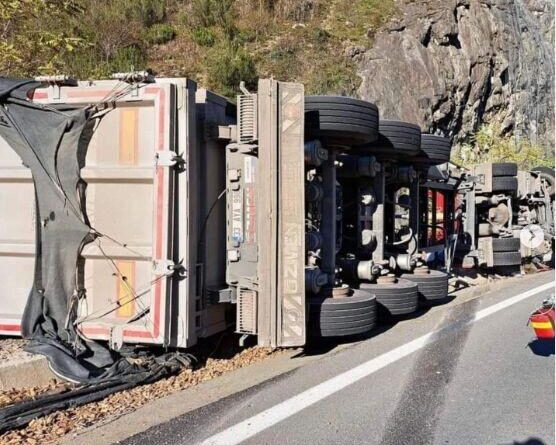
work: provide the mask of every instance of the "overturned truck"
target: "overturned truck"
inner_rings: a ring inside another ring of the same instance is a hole
[[[60,342],[70,356],[100,343],[118,351],[128,344],[149,344],[186,348],[235,324],[237,333],[257,336],[259,346],[303,346],[309,337],[334,337],[371,332],[381,318],[413,313],[419,306],[447,302],[449,274],[458,250],[473,267],[496,262],[498,245],[511,243],[511,261],[521,263],[515,225],[535,220],[553,229],[553,175],[534,171],[517,194],[518,174],[512,171],[501,190],[495,166],[482,175],[481,171],[455,173],[443,166],[450,160],[451,141],[446,137],[426,134],[415,124],[382,119],[378,108],[370,102],[345,97],[305,96],[302,85],[261,79],[256,94],[244,89],[235,105],[185,79],[156,79],[140,73],[108,81],[74,82],[68,79],[49,79],[41,84],[4,82],[0,97],[4,106],[0,131],[0,266],[10,272],[0,284],[0,333]],[[442,210],[437,209],[437,196],[442,196]]]

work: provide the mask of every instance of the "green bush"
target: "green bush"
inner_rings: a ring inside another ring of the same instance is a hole
[[[225,27],[233,25],[235,20],[234,5],[234,0],[193,0],[191,3],[191,12],[188,20],[190,24],[194,26],[207,27],[218,26]]]
[[[304,82],[307,92],[326,93],[353,93],[359,81],[354,64],[343,56],[344,40],[356,41],[366,38],[365,33],[369,28],[376,29],[396,11],[393,0],[94,0],[0,0],[0,74],[16,76],[62,73],[85,79],[107,77],[113,72],[144,68],[150,64],[156,70],[169,75],[194,77],[219,93],[233,97],[242,79],[253,88],[259,73],[286,81]],[[163,44],[174,39],[175,44],[152,49],[154,45]]]
[[[103,61],[99,58],[98,50],[92,47],[88,47],[66,58],[65,66],[63,72],[70,74],[76,78],[85,80],[90,79],[106,78],[112,74],[111,68],[107,62]]]
[[[252,56],[242,48],[236,48],[232,45],[227,44],[213,49],[207,58],[210,62],[207,67],[207,73],[209,86],[227,97],[232,97],[237,94],[240,81],[244,81],[248,88],[255,89],[258,77],[255,62]]]
[[[125,72],[144,69],[144,57],[140,48],[136,46],[129,46],[127,47],[119,48],[109,64],[110,73],[119,72]]]
[[[71,54],[76,53],[88,46],[88,42],[81,38],[68,23],[74,15],[81,15],[81,10],[71,2],[35,0],[0,0],[0,71],[3,75],[19,77],[35,76],[39,74],[51,74],[64,71],[64,60]]]
[[[167,4],[166,0],[126,0],[123,2],[119,0],[121,7],[129,10],[131,14],[130,19],[140,21],[143,25],[148,27],[161,22],[165,19]]]
[[[369,46],[373,43],[368,39],[368,31],[378,29],[392,17],[397,13],[397,7],[394,0],[334,0],[330,2],[330,12],[329,29],[331,34],[342,41],[346,40]]]
[[[502,134],[499,126],[495,124],[483,125],[468,142],[463,144],[452,151],[452,161],[459,165],[467,167],[480,163],[491,162],[513,162],[517,163],[519,167],[526,170],[541,165],[550,166],[554,167],[554,155],[552,149],[535,144],[526,139],[519,139],[514,136]]]
[[[207,47],[211,47],[215,44],[216,38],[214,32],[210,28],[204,27],[197,27],[191,32],[191,36],[194,42],[201,46]]]
[[[167,24],[158,23],[153,25],[148,29],[146,34],[145,41],[152,44],[163,44],[168,42],[174,39],[175,35],[175,30],[171,25]]]
[[[351,63],[342,60],[337,58],[331,58],[324,54],[320,61],[316,61],[306,79],[306,93],[311,94],[320,95],[327,94],[350,95],[357,89],[361,79],[357,76],[354,68]]]
[[[212,7],[213,0],[193,0],[191,3],[191,11],[186,17],[187,21],[190,26],[208,28],[215,25],[215,22],[212,11]]]
[[[317,27],[313,29],[313,34],[312,36],[315,41],[320,44],[323,44],[327,42],[331,36],[330,35],[327,31],[321,28]]]

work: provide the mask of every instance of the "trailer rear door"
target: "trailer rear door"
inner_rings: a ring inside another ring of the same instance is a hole
[[[167,304],[172,300],[173,285],[167,275],[175,260],[173,253],[173,215],[172,192],[175,174],[171,159],[176,149],[176,87],[171,83],[140,84],[131,88],[116,81],[100,81],[71,87],[53,86],[35,91],[33,101],[48,104],[70,103],[83,105],[103,101],[108,96],[114,96],[114,108],[101,119],[90,143],[84,168],[81,173],[87,184],[86,212],[93,228],[104,235],[93,243],[86,245],[82,253],[85,261],[84,286],[88,295],[79,309],[82,321],[78,327],[86,337],[100,339],[111,339],[117,341],[168,344]],[[1,140],[0,153],[0,268],[3,278],[0,282],[0,334],[19,334],[19,323],[32,282],[35,246],[34,221],[34,192],[30,171],[23,166],[15,153]],[[114,93],[124,88],[127,93],[119,97]]]

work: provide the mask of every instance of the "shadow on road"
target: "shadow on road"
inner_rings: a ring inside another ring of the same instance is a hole
[[[528,346],[535,355],[546,357],[550,356],[555,355],[555,342],[552,340],[543,340],[535,339],[528,344]],[[529,443],[526,444],[529,445]],[[533,445],[533,443],[530,444]]]
[[[340,345],[349,344],[356,344],[362,341],[367,340],[380,334],[392,328],[397,323],[389,321],[388,323],[382,324],[368,332],[363,334],[354,335],[342,337],[333,337],[327,338],[309,337],[303,351],[293,357],[293,358],[297,358],[305,356],[317,356],[326,354],[333,350]]]
[[[525,441],[526,442],[514,441],[513,443],[509,444],[504,444],[507,445],[547,445],[543,441],[537,438],[530,438]]]
[[[332,337],[328,338],[310,337],[307,339],[307,343],[302,352],[294,356],[294,358],[305,356],[314,356],[323,355],[330,352],[340,345],[349,344],[356,344],[359,342],[370,339],[393,328],[396,324],[400,322],[417,318],[428,312],[432,306],[426,307],[421,307],[416,311],[407,315],[403,315],[393,316],[384,311],[382,307],[377,307],[378,317],[378,325],[370,331],[366,333],[342,337]]]

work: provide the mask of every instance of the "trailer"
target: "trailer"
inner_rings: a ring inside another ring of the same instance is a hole
[[[378,107],[367,100],[332,96],[306,96],[302,85],[261,78],[256,93],[243,89],[235,105],[186,79],[162,79],[144,75],[119,75],[113,80],[78,82],[67,79],[47,79],[28,99],[33,105],[58,110],[96,104],[98,116],[76,175],[81,188],[79,215],[94,236],[79,249],[75,288],[67,298],[77,303],[73,324],[82,340],[106,342],[113,351],[136,343],[188,349],[201,339],[233,327],[243,337],[255,335],[260,346],[281,347],[304,346],[311,337],[339,337],[370,332],[383,317],[405,316],[424,306],[448,302],[448,282],[458,257],[464,267],[520,266],[524,255],[517,231],[534,222],[542,225],[553,240],[554,176],[540,170],[519,174],[515,164],[483,164],[466,171],[450,164],[451,140],[440,135],[425,134],[413,123],[381,119]],[[58,215],[39,210],[33,175],[4,140],[0,139],[0,267],[10,272],[0,285],[0,335],[20,335],[21,322],[38,261],[43,233],[56,225]]]
[[[94,130],[80,174],[86,189],[86,204],[83,212],[99,236],[95,242],[85,245],[80,253],[82,272],[76,285],[81,293],[76,322],[79,331],[84,338],[107,341],[116,350],[126,343],[150,344],[185,348],[195,345],[198,339],[221,331],[229,325],[226,316],[228,305],[207,305],[206,290],[225,285],[225,231],[224,204],[217,199],[225,185],[223,144],[214,130],[235,120],[234,106],[225,99],[197,86],[191,80],[142,77],[139,81],[111,80],[80,82],[54,80],[33,91],[32,101],[45,107],[82,106],[105,102],[107,109]],[[34,185],[30,170],[0,137],[0,266],[6,273],[0,283],[0,334],[17,336],[21,331],[21,320],[33,281],[37,252],[37,240],[42,227],[55,224],[57,215],[37,215]],[[209,208],[211,202],[219,202],[213,210]]]

